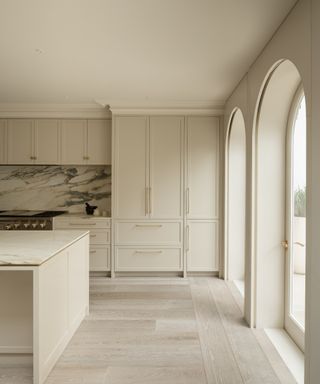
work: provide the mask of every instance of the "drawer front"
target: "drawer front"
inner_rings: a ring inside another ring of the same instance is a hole
[[[111,233],[110,229],[100,230],[91,230],[90,228],[90,245],[97,245],[110,244],[110,233]]]
[[[118,271],[182,271],[182,250],[179,248],[168,248],[164,249],[154,248],[133,248],[115,247],[115,270]]]
[[[90,271],[110,271],[110,246],[104,247],[100,247],[90,246],[89,261],[89,267]]]
[[[178,222],[117,222],[115,226],[115,243],[121,245],[125,244],[132,245],[150,245],[154,244],[165,245],[177,245],[181,244],[182,238],[182,223]]]
[[[82,217],[78,217],[74,218],[70,218],[66,219],[62,218],[60,219],[54,220],[54,228],[57,229],[66,229],[68,228],[73,229],[77,229],[81,228],[85,229],[106,228],[110,228],[110,220],[108,219],[98,219]]]

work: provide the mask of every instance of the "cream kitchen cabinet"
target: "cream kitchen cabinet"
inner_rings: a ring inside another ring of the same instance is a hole
[[[110,255],[111,251],[110,247],[111,239],[111,222],[110,218],[89,216],[71,214],[69,215],[63,215],[54,218],[54,229],[63,229],[67,230],[78,229],[86,229],[90,231],[89,240],[90,238],[89,263],[89,268],[91,272],[110,272]]]
[[[186,173],[185,177],[186,189],[186,212],[187,218],[196,219],[217,219],[219,215],[219,122],[219,118],[215,117],[199,116],[187,117],[186,126]]]
[[[58,120],[44,119],[35,120],[31,119],[9,119],[7,122],[7,162],[10,164],[57,164],[60,162],[59,149],[59,124]]]
[[[62,120],[61,126],[62,134],[61,146],[62,156],[62,164],[71,164],[75,165],[80,164],[88,164],[92,165],[97,164],[111,164],[111,124],[110,120],[93,120],[71,119],[69,120]]]
[[[188,220],[186,227],[185,243],[186,243],[185,249],[187,257],[187,270],[194,272],[211,272],[218,271],[219,265],[219,238],[218,223],[217,221],[203,220]]]
[[[193,116],[186,119],[186,137],[185,190],[185,218],[186,222],[185,233],[185,248],[187,264],[187,271],[191,272],[196,271],[218,271],[219,267],[219,118],[207,116]]]
[[[148,121],[146,116],[137,116],[133,117],[129,116],[118,116],[114,118],[114,139],[113,180],[114,188],[112,196],[113,206],[113,218],[132,218],[139,219],[148,217],[148,152]]]
[[[6,164],[7,162],[6,151],[6,147],[5,142],[6,144],[7,126],[7,121],[5,120],[0,120],[0,164]]]
[[[113,258],[114,272],[150,272],[183,271],[183,251],[182,244],[183,222],[183,162],[184,118],[177,116],[115,116],[113,133],[114,141],[113,175]]]
[[[114,180],[115,187],[114,194],[114,209],[113,214],[114,218],[123,219],[133,218],[138,219],[152,218],[159,219],[182,219],[183,211],[183,118],[174,116],[169,117],[163,116],[116,116],[114,126],[115,144],[114,149],[115,153]]]

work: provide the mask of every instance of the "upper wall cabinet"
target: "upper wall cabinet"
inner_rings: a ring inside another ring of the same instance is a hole
[[[111,124],[110,120],[78,120],[73,119],[69,120],[62,120],[62,164],[111,164]]]
[[[7,129],[7,158],[9,164],[60,164],[59,147],[59,124],[58,120],[48,119],[41,119],[37,120],[27,119],[13,119],[8,120]]]
[[[7,148],[8,164],[33,164],[35,155],[34,154],[34,121],[30,119],[13,119],[8,121],[7,132]]]
[[[87,134],[87,120],[71,120],[62,120],[62,138],[61,142],[62,144],[61,148],[62,152],[62,163],[75,165],[76,164],[86,164],[87,162],[86,140]]]
[[[87,155],[90,159],[87,159],[88,163],[93,164],[111,164],[111,120],[88,120],[87,133]]]
[[[60,130],[59,128],[60,124],[58,120],[50,119],[40,119],[35,121],[35,126],[34,155],[35,159],[34,160],[35,164],[60,164],[60,148],[59,144],[60,136]]]
[[[219,118],[215,117],[198,116],[187,118],[187,144],[186,181],[186,210],[187,218],[198,219],[217,219],[219,216],[219,126]]]
[[[4,119],[0,121],[0,164],[71,164],[75,165],[80,164],[94,165],[99,164],[111,164],[111,120],[89,120],[81,119],[77,120],[43,119]]]

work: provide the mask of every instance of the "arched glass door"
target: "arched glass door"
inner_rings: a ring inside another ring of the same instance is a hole
[[[305,290],[306,268],[306,107],[305,98],[302,90],[296,98],[292,110],[288,134],[288,168],[287,197],[288,201],[287,208],[287,233],[288,245],[286,273],[286,307],[285,326],[288,332],[301,349],[304,349],[305,309]]]

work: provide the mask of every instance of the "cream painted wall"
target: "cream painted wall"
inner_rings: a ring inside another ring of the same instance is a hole
[[[319,0],[312,0],[312,50],[311,63],[312,67],[311,102],[310,130],[308,132],[307,143],[309,149],[308,154],[308,161],[311,165],[308,169],[307,222],[307,275],[306,298],[306,344],[305,348],[306,362],[306,383],[315,384],[319,382],[320,374],[320,366],[319,362],[320,350],[320,303],[319,299],[320,285],[320,238],[319,234],[320,222],[320,203],[319,199],[320,193],[320,128],[320,38],[320,4]]]
[[[255,201],[253,201],[253,197],[255,169],[253,161],[255,155],[253,141],[253,134],[255,123],[255,116],[257,104],[264,83],[274,65],[284,59],[290,59],[298,68],[301,74],[306,94],[307,100],[310,98],[310,90],[311,86],[310,73],[310,53],[311,49],[310,32],[310,0],[300,0],[296,5],[257,59],[250,68],[247,74],[241,81],[228,100],[226,104],[225,115],[225,122],[229,121],[230,113],[237,107],[241,108],[245,121],[246,127],[247,173],[247,204],[246,221],[247,225],[246,240],[246,283],[245,316],[248,322],[251,326],[255,326],[255,310],[254,306],[255,298],[255,283],[253,271],[255,267],[253,263],[254,247],[253,226]],[[227,131],[227,124],[225,124],[225,135]]]
[[[305,354],[306,358],[305,371],[305,384],[318,384],[320,375],[320,366],[319,362],[320,350],[320,307],[319,303],[320,281],[320,238],[319,234],[320,222],[320,205],[319,201],[320,191],[320,128],[320,35],[320,0],[300,0],[256,61],[248,71],[246,81],[242,80],[227,102],[225,118],[226,123],[231,112],[235,107],[241,106],[245,117],[247,133],[247,186],[248,190],[247,197],[249,203],[247,211],[247,255],[249,273],[246,278],[247,294],[252,287],[252,258],[253,254],[252,221],[252,207],[251,202],[253,183],[253,168],[251,159],[253,155],[252,131],[254,126],[254,116],[258,97],[266,75],[272,66],[279,60],[286,58],[290,59],[297,67],[302,77],[307,101],[307,114],[308,136],[307,140],[308,152],[308,192],[307,221],[307,278],[306,311],[306,331]],[[247,295],[245,314],[249,324],[254,325],[253,309],[254,295]]]

